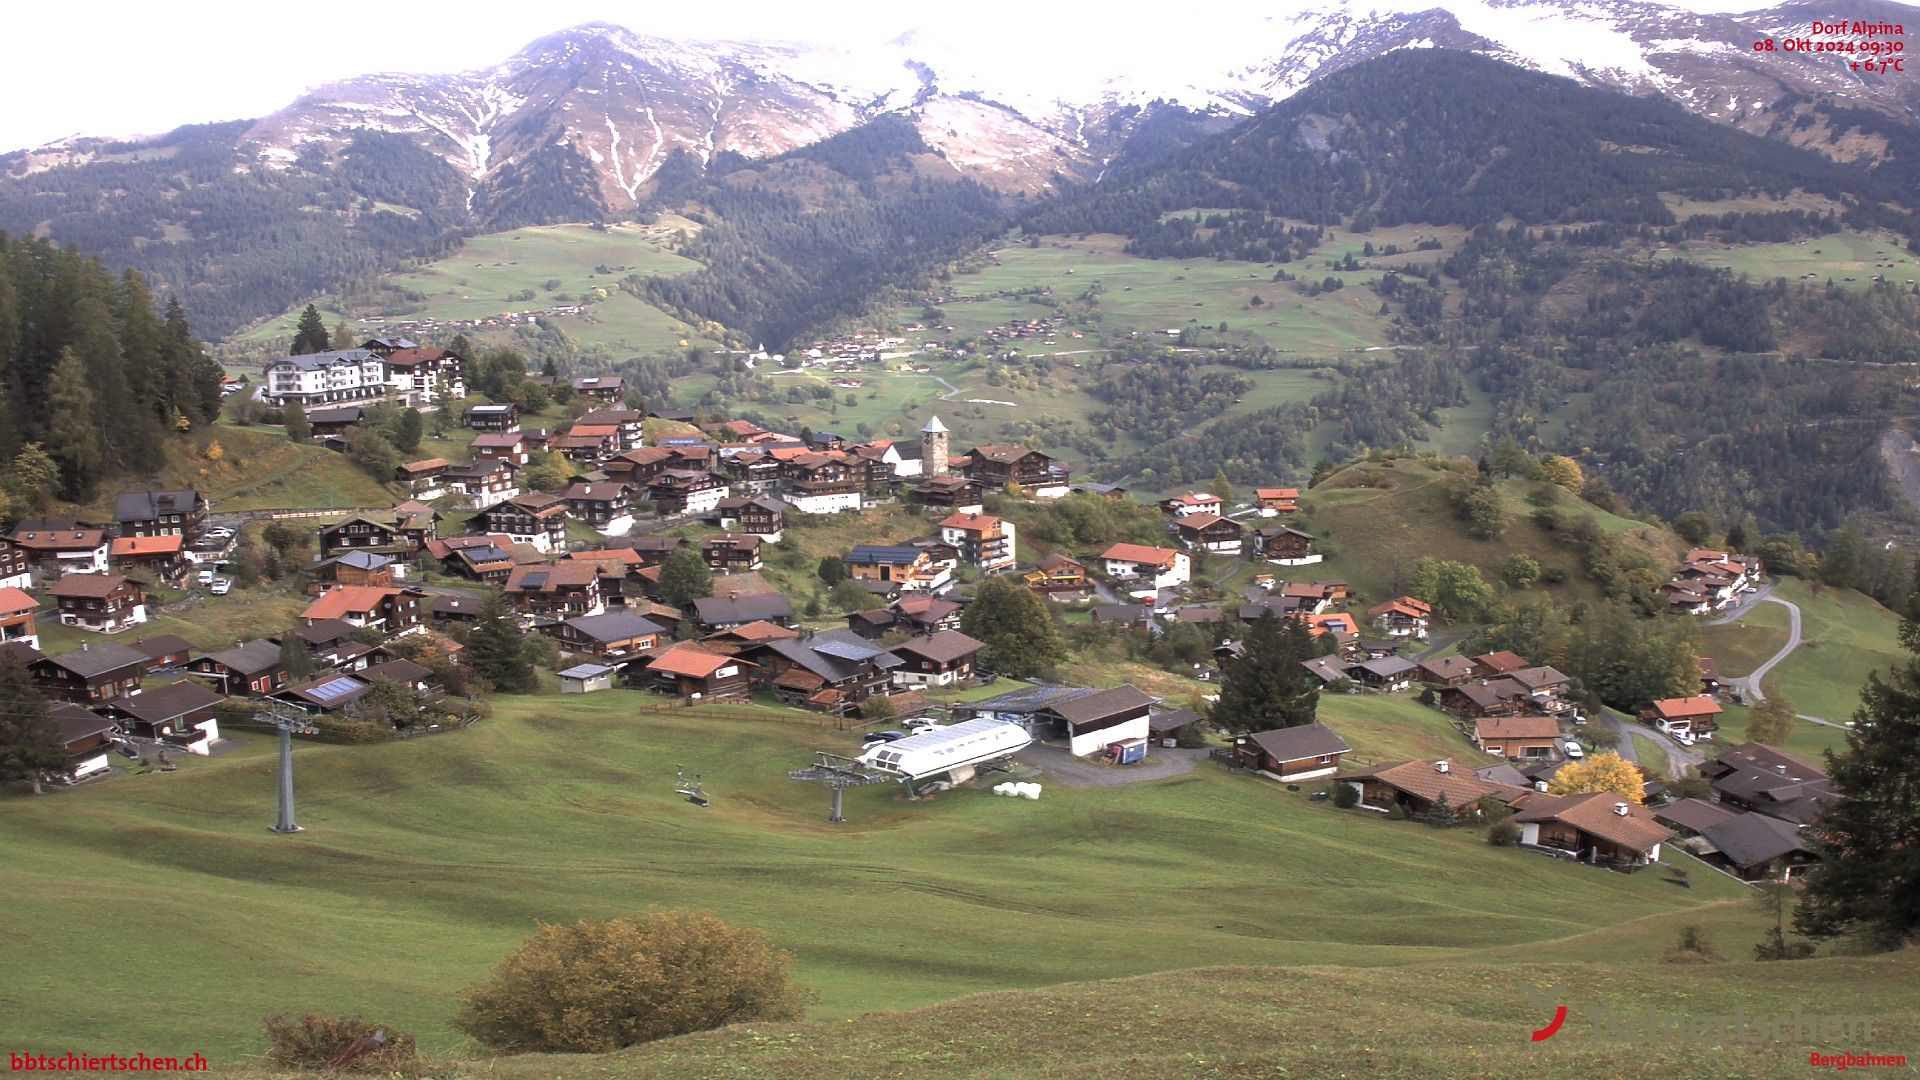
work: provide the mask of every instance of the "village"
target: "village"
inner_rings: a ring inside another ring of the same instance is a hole
[[[1302,492],[1261,486],[1242,504],[1197,490],[1156,501],[1165,540],[1025,555],[1016,522],[987,503],[1037,506],[1072,497],[1139,505],[1123,487],[1075,480],[1059,458],[1021,444],[957,447],[937,416],[912,440],[851,441],[829,431],[795,435],[670,409],[633,409],[618,376],[565,380],[579,407],[570,427],[532,429],[515,403],[466,403],[458,418],[471,435],[467,457],[407,461],[392,476],[393,506],[311,526],[274,523],[308,553],[298,572],[308,601],[294,624],[203,652],[176,635],[143,635],[156,590],[207,592],[202,603],[223,603],[236,536],[196,490],[121,492],[111,521],[21,521],[0,544],[0,644],[51,701],[69,762],[47,780],[96,783],[114,773],[113,759],[218,754],[228,727],[293,716],[438,732],[471,720],[466,636],[500,601],[518,634],[540,641],[562,694],[639,692],[649,702],[715,709],[764,702],[825,715],[861,745],[822,767],[926,795],[1031,762],[1030,745],[1125,771],[1156,755],[1191,750],[1289,789],[1329,781],[1335,804],[1395,817],[1511,814],[1523,847],[1614,868],[1642,868],[1674,842],[1742,881],[1789,875],[1810,857],[1799,831],[1836,792],[1820,767],[1760,744],[1731,747],[1699,766],[1712,798],[1677,798],[1650,772],[1640,800],[1548,793],[1556,772],[1586,758],[1595,741],[1562,673],[1506,651],[1466,657],[1426,646],[1439,627],[1431,603],[1416,595],[1358,598],[1344,581],[1314,579],[1315,537],[1292,524]],[[1098,688],[1002,678],[981,660],[987,644],[960,629],[971,597],[989,580],[1012,581],[1056,611],[1082,611],[1089,624],[1152,638],[1179,624],[1202,628],[1216,645],[1189,677],[1214,686],[1244,658],[1247,630],[1265,617],[1302,623],[1321,652],[1303,664],[1326,695],[1405,695],[1447,716],[1458,736],[1459,757],[1355,764],[1341,735],[1321,723],[1228,735],[1207,728],[1191,700],[1163,699],[1130,684]],[[349,444],[368,406],[386,400],[452,408],[465,396],[461,356],[394,337],[350,351],[289,357],[266,367],[268,401],[303,404],[319,441]],[[767,563],[788,533],[884,505],[920,527],[882,542],[848,543],[831,562],[851,592],[844,610],[799,609],[772,580]],[[1676,614],[1723,610],[1764,578],[1757,558],[1695,549],[1667,589]],[[1707,659],[1696,695],[1645,703],[1636,720],[1682,747],[1713,745],[1721,688]],[[1195,564],[1219,557],[1261,567],[1225,603],[1196,597]],[[558,454],[574,474],[560,491],[530,490],[523,475],[534,454]],[[684,598],[669,585],[674,560],[695,560],[711,586]],[[77,649],[42,652],[42,623],[85,632]]]

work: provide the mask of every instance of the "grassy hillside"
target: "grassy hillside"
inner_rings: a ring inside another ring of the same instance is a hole
[[[1841,287],[1862,290],[1868,288],[1877,274],[1897,284],[1912,284],[1920,275],[1920,257],[1907,250],[1905,239],[1889,232],[1849,230],[1802,240],[1768,243],[1742,244],[1695,241],[1660,250],[1663,257],[1682,258],[1708,266],[1721,267],[1764,281],[1784,277],[1794,282],[1810,274],[1810,281],[1822,285],[1829,279]]]
[[[1898,617],[1859,592],[1822,587],[1818,592],[1800,579],[1785,579],[1775,594],[1800,606],[1803,618],[1801,647],[1770,673],[1763,689],[1785,692],[1802,713],[1824,717],[1838,722],[1848,720],[1859,703],[1858,691],[1868,675],[1909,657],[1898,642]]]
[[[1527,498],[1540,484],[1512,479],[1499,484],[1508,508],[1505,534],[1492,541],[1477,540],[1454,514],[1447,492],[1463,475],[1442,461],[1421,457],[1354,463],[1329,476],[1303,496],[1295,525],[1328,542],[1333,555],[1308,571],[1314,578],[1346,580],[1369,604],[1404,591],[1422,557],[1462,561],[1479,567],[1487,581],[1499,582],[1503,560],[1514,553],[1534,557],[1544,570],[1565,575],[1565,583],[1541,587],[1566,601],[1596,595],[1577,551],[1561,538],[1539,527],[1531,518],[1535,508]],[[1683,546],[1669,533],[1637,521],[1611,515],[1558,488],[1550,490],[1553,506],[1571,515],[1592,514],[1603,530],[1626,536],[1630,544],[1652,555],[1664,565],[1677,565]]]
[[[699,269],[699,264],[673,253],[669,247],[676,233],[699,226],[671,215],[654,225],[620,224],[599,228],[583,225],[558,225],[523,228],[471,238],[452,255],[409,271],[384,275],[370,292],[324,297],[317,301],[330,325],[343,317],[356,332],[379,333],[388,322],[478,320],[514,313],[585,304],[583,313],[542,316],[580,344],[604,346],[620,358],[677,346],[678,340],[698,335],[696,329],[619,289],[623,278],[681,274]],[[290,340],[302,305],[246,330],[240,341]]]
[[[313,444],[294,444],[279,427],[239,427],[223,424],[176,437],[163,463],[145,483],[155,488],[195,488],[214,505],[215,512],[273,508],[389,507],[395,499],[387,490],[340,454]],[[77,512],[85,519],[111,520],[114,492],[139,486],[133,481],[110,484],[100,497]],[[215,442],[220,450],[209,452]]]
[[[1788,641],[1789,617],[1787,610],[1779,604],[1756,604],[1737,622],[1718,625],[1702,625],[1699,630],[1699,643],[1701,654],[1714,658],[1722,678],[1744,677],[1780,650]]]
[[[436,1055],[470,1050],[449,1026],[456,994],[539,922],[616,914],[653,904],[702,906],[761,928],[799,957],[798,977],[821,994],[814,1018],[837,1026],[868,1010],[912,1008],[977,991],[1038,987],[1212,964],[1306,964],[1364,968],[1510,958],[1651,959],[1684,922],[1706,923],[1739,951],[1760,932],[1739,885],[1695,866],[1692,890],[1675,889],[1656,874],[1618,875],[1488,846],[1478,837],[1333,810],[1272,783],[1203,766],[1182,777],[1121,788],[1068,790],[1049,783],[1040,802],[1010,801],[969,789],[910,805],[890,786],[849,792],[847,825],[825,824],[826,792],[785,777],[817,747],[849,745],[815,717],[767,709],[765,721],[719,720],[695,712],[635,713],[645,698],[614,692],[585,699],[503,699],[495,717],[465,732],[377,747],[302,745],[297,754],[300,837],[273,836],[271,743],[248,735],[234,752],[169,773],[120,777],[49,796],[0,799],[0,906],[9,912],[11,978],[0,992],[0,1043],[33,1051],[92,1045],[104,1029],[128,1046],[177,1043],[180,1018],[153,1001],[192,1001],[194,1044],[223,1064],[257,1051],[259,1019],[273,1010],[361,1011],[418,1032]],[[671,792],[676,762],[703,774],[714,806],[696,810]],[[99,912],[138,912],[139,933],[105,932]],[[1402,974],[1353,975],[1353,981],[1389,986]],[[1358,700],[1329,714],[1367,710]]]
[[[1766,965],[1743,961],[1702,965],[1570,962],[1561,955],[1410,965],[1390,973],[1322,966],[1212,968],[1014,992],[980,994],[922,1010],[784,1025],[748,1024],[603,1056],[527,1056],[456,1067],[447,1075],[464,1078],[753,1077],[817,1080],[882,1073],[891,1077],[1170,1078],[1389,1076],[1542,1080],[1806,1076],[1810,1053],[1835,1054],[1851,1048],[1825,1040],[1735,1041],[1719,1037],[1632,1039],[1612,1035],[1605,1021],[1655,1007],[1663,1017],[1789,1016],[1796,1007],[1813,1014],[1872,1016],[1872,1052],[1913,1056],[1920,1043],[1920,958],[1910,952],[1897,956]],[[1534,995],[1565,986],[1568,1018],[1560,1034],[1535,1045],[1527,1034],[1546,1020]]]

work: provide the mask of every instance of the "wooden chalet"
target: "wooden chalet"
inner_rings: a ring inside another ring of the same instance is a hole
[[[734,497],[721,500],[718,505],[719,519],[722,528],[758,537],[767,542],[776,543],[781,539],[785,525],[785,504],[772,497],[762,495],[749,497]]]
[[[591,561],[563,561],[553,564],[533,564],[517,566],[510,572],[504,587],[505,598],[521,613],[538,619],[567,619],[600,614],[606,610],[598,565]]]
[[[1260,509],[1280,514],[1289,514],[1297,511],[1300,494],[1298,487],[1257,487],[1255,491],[1255,502]]]
[[[98,707],[102,713],[117,720],[128,733],[139,738],[158,740],[183,747],[194,753],[206,754],[211,743],[219,738],[216,711],[227,698],[194,681],[186,680],[149,689],[139,694],[117,698]]]
[[[528,545],[543,553],[564,550],[568,507],[561,497],[541,492],[529,492],[494,504],[469,517],[466,522],[470,532],[507,535],[513,542]]]
[[[1700,739],[1711,739],[1718,726],[1716,718],[1723,712],[1723,708],[1715,698],[1703,694],[1685,698],[1663,699],[1652,702],[1640,711],[1641,720],[1669,734],[1685,733]]]
[[[447,476],[453,463],[446,458],[434,457],[405,463],[396,467],[394,481],[407,489],[410,498],[424,500],[440,498],[448,491]]]
[[[940,540],[955,549],[961,561],[990,573],[1012,568],[1017,561],[1015,524],[996,516],[977,513],[954,513],[940,522]]]
[[[1474,670],[1472,662],[1466,658],[1454,656],[1424,660],[1417,663],[1417,679],[1430,686],[1442,688],[1462,686],[1474,678]]]
[[[845,629],[831,629],[805,637],[771,639],[743,648],[740,654],[757,665],[756,679],[783,702],[799,707],[839,714],[850,712],[873,693],[887,693],[892,685],[891,673],[903,664],[899,657]]]
[[[50,703],[47,710],[48,717],[54,724],[67,761],[60,777],[65,783],[77,783],[111,771],[112,736],[117,728],[113,721],[92,710],[71,702],[60,701]]]
[[[465,416],[465,425],[475,431],[501,433],[518,432],[521,425],[521,411],[518,405],[513,403],[475,405],[467,409]]]
[[[973,448],[966,456],[965,474],[984,489],[1005,490],[1021,490],[1032,496],[1044,498],[1064,496],[1070,491],[1070,472],[1051,456],[1028,447],[1016,445],[987,445]]]
[[[408,537],[395,525],[359,515],[335,524],[324,526],[318,531],[320,555],[323,560],[351,551],[363,551],[394,556],[404,556],[409,547]]]
[[[308,624],[328,619],[339,619],[359,627],[375,629],[390,637],[411,633],[422,628],[425,591],[404,587],[338,586],[323,594],[305,609],[300,616],[302,622]]]
[[[390,556],[364,550],[352,550],[311,565],[310,570],[315,579],[308,588],[316,596],[337,585],[354,586],[389,587],[395,585],[397,562]]]
[[[149,675],[158,669],[184,666],[191,658],[193,648],[186,639],[177,635],[163,634],[144,638],[128,643],[128,647],[145,655],[149,660],[144,672]]]
[[[1034,569],[1021,576],[1028,588],[1049,598],[1064,601],[1088,594],[1092,589],[1085,565],[1071,558],[1055,553],[1042,557]]]
[[[1455,811],[1468,816],[1475,815],[1477,800],[1490,795],[1504,804],[1511,805],[1537,793],[1532,788],[1480,779],[1470,768],[1450,759],[1435,761],[1415,760],[1384,764],[1341,776],[1338,781],[1356,789],[1359,807],[1385,812],[1397,804],[1409,816],[1426,816],[1443,794]]]
[[[1522,828],[1521,844],[1569,852],[1589,863],[1633,868],[1658,860],[1661,844],[1673,838],[1673,832],[1657,822],[1649,809],[1623,800],[1611,791],[1560,796],[1536,793],[1511,819]]]
[[[30,566],[45,575],[103,573],[108,570],[110,545],[104,529],[74,525],[63,528],[46,527],[51,523],[24,522],[16,526],[9,539],[14,548],[23,553]]]
[[[0,587],[0,644],[20,642],[36,650],[40,643],[36,617],[41,602],[20,588]]]
[[[79,649],[57,655],[40,657],[27,665],[37,688],[47,697],[87,705],[100,704],[120,697],[139,693],[148,661],[144,654],[119,643],[85,644]]]
[[[1238,764],[1284,782],[1293,783],[1334,775],[1344,754],[1352,748],[1336,733],[1322,724],[1313,723],[1243,735],[1235,737],[1234,756]]]
[[[1428,636],[1432,620],[1432,606],[1424,601],[1405,595],[1369,608],[1366,613],[1368,622],[1390,637],[1409,637],[1424,641]]]
[[[1563,755],[1561,726],[1556,718],[1540,715],[1485,716],[1476,721],[1473,736],[1476,747],[1489,752],[1498,752],[1510,760],[1551,758]]]
[[[1283,525],[1269,525],[1257,530],[1249,541],[1256,557],[1278,565],[1306,565],[1320,562],[1323,556],[1313,550],[1313,537],[1306,532]]]
[[[568,651],[589,655],[606,662],[623,662],[655,649],[670,638],[669,630],[646,618],[624,610],[596,615],[575,617],[543,627],[541,631],[556,639]]]
[[[664,515],[678,514],[699,516],[712,512],[727,493],[727,487],[720,479],[704,471],[684,469],[663,469],[645,482],[648,495],[656,511]]]
[[[118,537],[142,537],[179,536],[190,540],[198,535],[205,526],[209,503],[195,489],[151,490],[118,494],[115,501],[114,518]]]
[[[1174,533],[1184,544],[1193,549],[1225,554],[1239,554],[1244,546],[1244,529],[1238,522],[1211,513],[1195,513],[1174,518],[1172,525]]]
[[[70,574],[61,578],[45,591],[57,604],[59,623],[101,633],[118,633],[148,621],[146,594],[140,582],[118,574]]]
[[[190,674],[206,679],[213,688],[225,696],[265,696],[287,685],[288,676],[278,643],[265,638],[237,644],[233,647],[192,659],[187,666]]]
[[[735,656],[717,652],[695,643],[681,642],[669,647],[644,664],[633,664],[628,669],[628,683],[634,687],[675,694],[688,703],[725,702],[743,703],[750,700],[752,687],[748,673],[755,666]]]
[[[703,558],[712,570],[723,573],[736,573],[756,571],[762,568],[761,537],[743,534],[722,534],[700,538],[699,547]]]
[[[891,652],[903,662],[891,672],[893,680],[897,685],[914,687],[959,685],[972,679],[975,659],[984,647],[983,643],[957,630],[942,630],[930,635],[914,637],[892,648]]]

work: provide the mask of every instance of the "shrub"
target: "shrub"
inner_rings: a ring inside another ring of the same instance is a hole
[[[1337,782],[1332,786],[1331,801],[1335,807],[1343,809],[1350,809],[1357,805],[1359,796],[1357,790],[1350,784]]]
[[[795,1019],[803,1013],[804,993],[789,982],[790,954],[772,948],[759,932],[730,926],[709,912],[654,910],[635,917],[600,921],[584,919],[572,925],[544,925],[495,968],[487,982],[469,991],[455,1025],[491,1048],[513,1051],[602,1052],[742,1021]]]
[[[1668,963],[1702,963],[1719,961],[1722,957],[1709,943],[1703,931],[1698,925],[1688,924],[1680,928],[1675,943],[1665,951],[1664,958]]]
[[[1387,809],[1386,818],[1393,821],[1405,821],[1407,816],[1404,808],[1397,802]]]
[[[265,1021],[265,1032],[270,1045],[267,1058],[279,1065],[296,1068],[393,1074],[420,1068],[414,1036],[358,1018],[332,1018],[309,1014],[296,1020],[279,1014]]]
[[[1519,842],[1522,832],[1519,825],[1509,820],[1504,820],[1494,823],[1488,830],[1487,837],[1488,843],[1494,846],[1511,846]]]

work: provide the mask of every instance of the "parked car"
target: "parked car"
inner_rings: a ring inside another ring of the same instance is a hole
[[[1566,757],[1571,760],[1581,760],[1585,755],[1584,749],[1577,741],[1570,739],[1564,743],[1564,752]]]
[[[225,578],[215,578],[211,583],[210,590],[215,595],[225,595],[230,592],[233,583],[231,579]]]
[[[1695,744],[1696,738],[1690,732],[1673,732],[1671,736],[1676,742],[1683,746],[1691,746]]]
[[[877,743],[897,741],[908,737],[906,732],[894,730],[885,730],[868,733],[863,740],[863,748]]]
[[[200,570],[197,575],[197,580],[200,585],[211,585],[215,579],[215,572],[210,568]]]

